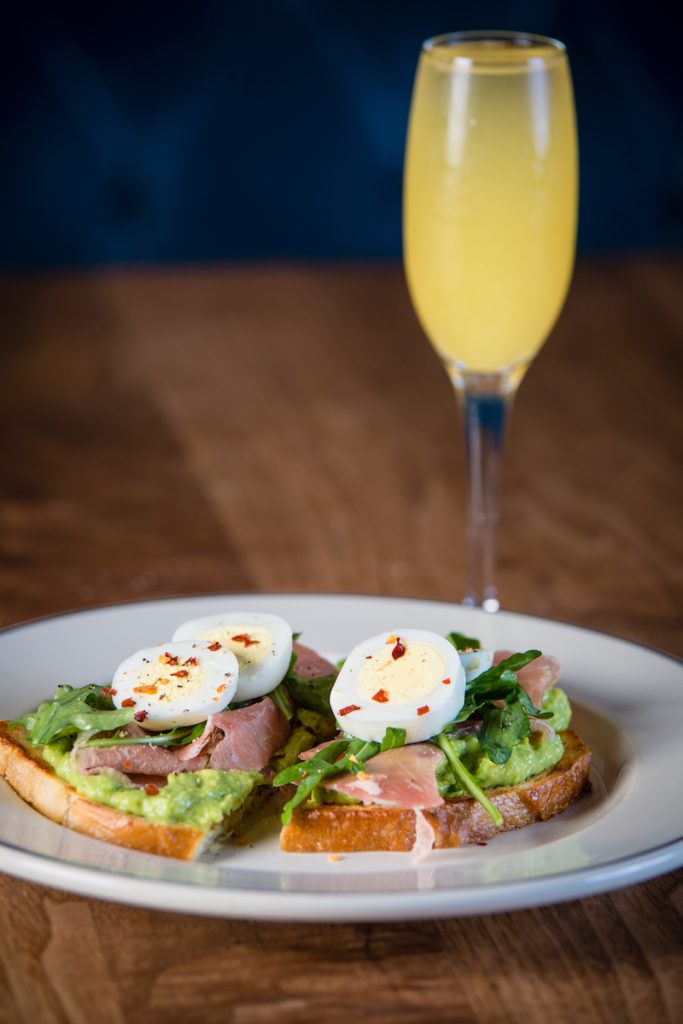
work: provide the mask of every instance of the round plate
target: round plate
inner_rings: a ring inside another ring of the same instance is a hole
[[[253,838],[252,846],[228,845],[192,864],[130,851],[78,835],[45,819],[0,782],[0,870],[39,883],[87,895],[154,908],[231,917],[324,921],[366,921],[463,915],[501,911],[583,897],[647,879],[683,865],[683,804],[672,796],[672,781],[680,774],[679,743],[683,728],[683,666],[675,658],[621,639],[564,624],[508,612],[489,615],[479,610],[434,601],[368,596],[235,594],[137,603],[70,614],[25,624],[0,633],[0,663],[4,666],[0,717],[12,719],[50,695],[57,684],[108,683],[117,664],[136,649],[167,640],[182,621],[227,610],[251,609],[281,615],[303,634],[303,642],[336,659],[369,635],[413,627],[478,636],[484,646],[523,650],[534,647],[559,658],[565,669],[562,683],[574,705],[573,727],[593,750],[592,790],[560,817],[494,838],[488,845],[436,851],[417,864],[410,854],[348,854],[333,862],[325,854],[285,854],[279,851],[276,822]]]

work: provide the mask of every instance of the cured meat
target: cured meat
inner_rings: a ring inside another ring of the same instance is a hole
[[[210,716],[201,736],[178,752],[178,756],[182,761],[193,758],[203,752],[209,754],[209,767],[220,770],[260,770],[264,768],[274,753],[283,746],[289,734],[289,724],[275,704],[268,696],[247,707],[221,712]]]
[[[413,861],[417,863],[421,861],[432,851],[436,837],[434,831],[421,810],[415,810],[415,840],[411,852],[413,856]]]
[[[199,771],[207,766],[208,757],[201,756],[181,761],[174,752],[162,747],[141,744],[109,747],[104,748],[84,747],[74,750],[72,756],[79,771],[83,774],[98,774],[104,771],[113,770],[126,774],[164,776],[174,772]]]
[[[427,743],[420,743],[387,750],[366,761],[363,770],[357,774],[347,773],[323,782],[323,786],[358,800],[364,804],[374,804],[382,806],[396,806],[417,810],[441,806],[444,802],[438,791],[435,775],[435,770],[445,755],[435,746]]]
[[[521,669],[516,673],[518,681],[529,697],[536,708],[540,709],[546,691],[557,683],[562,673],[562,668],[559,662],[552,656],[543,655]],[[494,653],[494,664],[498,664],[502,660],[515,653],[509,650],[499,650]]]
[[[336,666],[311,649],[295,641],[293,649],[297,656],[294,668],[295,675],[301,679],[313,679],[337,674]]]
[[[220,770],[234,769],[259,771],[265,767],[274,753],[283,746],[288,737],[290,729],[289,724],[282,713],[270,698],[266,698],[250,706],[211,716],[210,722],[224,733],[224,737],[215,747],[210,756],[209,767]]]

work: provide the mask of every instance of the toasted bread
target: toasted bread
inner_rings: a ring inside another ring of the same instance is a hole
[[[55,774],[51,766],[41,759],[37,750],[22,742],[24,734],[22,729],[9,730],[7,721],[0,721],[0,773],[19,796],[52,821],[88,836],[140,851],[185,860],[194,860],[209,843],[221,833],[232,829],[242,815],[244,808],[238,809],[215,830],[206,832],[198,828],[176,824],[162,824],[149,821],[139,816],[127,814],[85,798]]]
[[[486,810],[476,800],[464,796],[449,800],[441,806],[421,812],[434,831],[434,848],[456,847],[468,844],[485,842],[501,832],[520,828],[538,821],[546,820],[566,810],[588,786],[591,751],[574,732],[560,732],[565,748],[564,755],[555,767],[514,786],[501,786],[487,791],[487,796],[504,817],[503,825],[497,828]],[[416,841],[416,811],[398,807],[332,804],[323,804],[311,809],[295,811],[290,823],[281,831],[281,848],[287,852],[411,851]]]

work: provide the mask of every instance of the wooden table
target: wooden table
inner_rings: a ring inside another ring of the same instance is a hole
[[[463,589],[463,464],[456,410],[449,382],[417,327],[398,267],[260,267],[94,274],[3,282],[2,506],[0,619],[5,623],[79,607],[165,595],[217,591],[337,591],[457,598]],[[393,925],[296,925],[222,921],[151,912],[75,897],[0,876],[0,1022],[235,1022],[343,1022],[371,1011],[374,1024],[461,1021],[673,1021],[681,1018],[683,876],[679,872],[627,890],[564,905],[482,918]],[[682,315],[680,262],[652,258],[585,262],[579,266],[563,318],[523,384],[512,421],[506,462],[499,576],[503,606],[614,632],[681,654],[681,481],[677,463],[681,416],[678,358]]]

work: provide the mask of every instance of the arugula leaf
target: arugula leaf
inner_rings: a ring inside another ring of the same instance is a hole
[[[134,720],[134,710],[129,708],[115,709],[105,687],[90,684],[76,689],[66,685],[59,686],[51,701],[43,701],[35,712],[31,712],[10,723],[10,728],[20,725],[25,728],[30,743],[38,745],[47,744],[58,738],[88,730],[107,731],[120,728]]]
[[[499,828],[503,823],[503,816],[491,802],[473,777],[465,767],[456,752],[453,743],[444,731],[434,739],[445,754],[455,777],[470,794],[476,800],[481,804],[493,820],[495,825]]]
[[[294,708],[287,689],[281,681],[275,689],[268,694],[288,722],[294,717]]]
[[[177,727],[168,732],[148,734],[138,737],[130,737],[117,733],[111,736],[85,740],[80,746],[85,747],[105,748],[115,746],[136,745],[156,745],[164,747],[172,745],[185,745],[202,732],[205,724],[201,722],[197,728]],[[198,727],[202,731],[197,732]]]
[[[541,655],[539,651],[532,650],[511,655],[472,680],[466,688],[464,704],[454,721],[445,727],[446,733],[456,723],[466,721],[475,714],[480,714],[483,721],[479,737],[482,749],[493,763],[505,764],[510,756],[513,748],[530,734],[529,717],[548,718],[551,714],[536,708],[525,690],[518,682],[516,672]]]
[[[390,727],[386,729],[384,737],[381,744],[381,751],[384,751],[405,745],[406,737],[406,729]]]
[[[482,693],[501,684],[517,684],[516,673],[531,662],[541,656],[541,652],[537,650],[530,650],[525,652],[512,654],[476,677],[468,684],[468,689],[474,690],[478,693]]]
[[[528,715],[536,717],[547,717],[547,714],[536,708],[522,686],[517,681],[516,672],[541,655],[539,651],[532,650],[522,653],[512,655],[473,679],[466,687],[464,704],[457,716],[443,731],[447,731],[450,725],[465,721],[488,704],[498,700],[509,703],[513,700],[518,700]]]
[[[531,729],[528,715],[520,701],[515,700],[501,708],[487,706],[482,709],[483,724],[478,736],[481,748],[492,762],[501,765],[508,761],[513,747],[530,735]]]
[[[446,635],[446,640],[452,644],[457,651],[464,651],[473,649],[477,650],[481,649],[481,645],[478,639],[470,637],[458,632],[451,632]]]
[[[309,679],[304,679],[297,676],[294,670],[290,668],[290,670],[283,681],[295,703],[299,706],[323,714],[331,714],[329,698],[330,693],[336,678],[335,674]]]
[[[402,745],[405,741],[405,730],[388,728],[381,744],[373,741],[365,741],[354,737],[335,740],[309,759],[291,766],[278,774],[273,781],[275,788],[295,782],[297,786],[295,794],[283,809],[281,821],[283,825],[289,824],[294,809],[306,800],[316,787],[328,776],[345,772],[357,773],[362,770],[365,761],[383,751]]]

